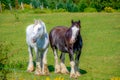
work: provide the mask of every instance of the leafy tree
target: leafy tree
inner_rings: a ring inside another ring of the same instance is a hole
[[[73,8],[73,1],[71,0],[67,0],[66,5],[66,10],[70,12],[72,12]]]
[[[63,0],[60,0],[57,5],[57,8],[60,9],[60,8],[65,9],[65,2],[64,4]]]
[[[88,7],[88,3],[87,5],[86,0],[81,0],[78,5],[79,7],[79,11],[81,12],[85,11],[83,10]]]

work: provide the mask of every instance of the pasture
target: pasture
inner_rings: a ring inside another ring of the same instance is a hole
[[[46,77],[50,78],[50,80],[54,80],[57,77],[61,77],[65,79],[63,80],[75,80],[69,78],[69,75],[57,74],[54,73],[54,56],[52,51],[49,45],[49,48],[47,56],[48,62],[48,67],[50,72],[50,76],[38,76],[34,75],[34,72],[30,73],[27,72],[28,58],[28,54],[26,42],[26,32],[25,34],[26,27],[34,22],[34,19],[40,19],[44,21],[48,32],[55,26],[60,25],[64,25],[69,27],[71,24],[71,19],[76,20],[81,20],[81,33],[83,40],[83,47],[81,56],[80,61],[80,72],[83,74],[77,79],[86,80],[109,80],[116,77],[120,77],[120,13],[59,13],[41,14],[27,13],[21,13],[17,12],[13,13],[9,12],[2,12],[4,13],[0,13],[0,44],[3,44],[0,47],[2,50],[2,47],[10,47],[9,51],[7,53],[7,59],[6,64],[2,65],[0,62],[0,69],[3,68],[7,71],[4,75],[4,73],[0,73],[0,77],[2,79],[4,77],[1,77],[2,75],[9,80],[46,80]],[[70,72],[70,62],[67,53],[65,63],[67,67],[67,68]],[[0,53],[0,57],[2,57],[1,51]],[[35,55],[34,57],[34,62],[35,60]]]

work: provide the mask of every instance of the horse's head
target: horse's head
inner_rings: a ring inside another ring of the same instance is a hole
[[[36,42],[38,38],[41,38],[44,33],[44,24],[43,26],[42,21],[36,20],[35,21],[33,28],[33,42]]]
[[[72,34],[71,35],[70,42],[71,44],[75,43],[75,42],[77,39],[77,37],[80,33],[80,26],[81,28],[80,24],[80,20],[78,21],[73,21],[72,19],[71,23],[72,23],[71,29],[70,27]]]

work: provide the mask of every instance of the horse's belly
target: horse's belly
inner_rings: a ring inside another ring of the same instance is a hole
[[[63,52],[68,52],[67,46],[66,48],[65,45],[62,45],[58,44],[56,45],[59,50]]]

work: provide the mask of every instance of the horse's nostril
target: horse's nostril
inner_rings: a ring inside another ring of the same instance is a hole
[[[76,40],[75,39],[71,39],[70,41],[70,45],[71,44],[75,43]]]
[[[32,42],[35,43],[36,41],[36,39],[33,39]]]

